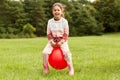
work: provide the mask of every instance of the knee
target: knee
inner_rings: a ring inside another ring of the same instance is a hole
[[[70,60],[72,55],[70,52],[68,52],[64,54],[65,59]]]
[[[70,51],[63,51],[64,55],[67,56],[71,56],[72,55]]]
[[[65,53],[64,55],[65,57],[70,58],[72,54],[70,53]]]
[[[48,53],[42,53],[43,58],[44,57],[48,56]]]
[[[50,53],[44,53],[43,51],[42,55],[48,55]]]

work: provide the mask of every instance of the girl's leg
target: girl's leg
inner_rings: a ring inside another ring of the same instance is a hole
[[[44,73],[48,73],[49,72],[48,61],[48,54],[50,54],[52,52],[53,48],[49,42],[48,43],[44,49],[42,53],[44,53],[42,55],[43,59],[43,63]]]
[[[69,75],[74,75],[74,70],[72,62],[72,55],[70,51],[68,46],[68,42],[66,41],[61,47],[62,50],[64,54],[65,59],[67,63],[69,71]]]
[[[65,58],[65,59],[67,62],[68,67],[69,71],[69,75],[74,75],[74,70],[72,61],[72,57],[70,52],[64,54]]]
[[[44,72],[46,75],[49,71],[48,62],[48,54],[44,54],[43,52],[43,64]]]

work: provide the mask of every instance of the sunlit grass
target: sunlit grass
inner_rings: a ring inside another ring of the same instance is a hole
[[[67,68],[63,70],[56,70],[50,67],[50,71],[48,75],[43,74],[42,62],[42,58],[41,53],[47,42],[47,38],[43,38],[23,39],[0,39],[0,80],[120,80],[120,35],[119,33],[117,34],[109,34],[101,36],[95,36],[75,37],[70,37],[69,40],[69,46],[72,53],[73,63],[75,70],[75,75],[73,76],[69,76],[68,74],[68,70]]]

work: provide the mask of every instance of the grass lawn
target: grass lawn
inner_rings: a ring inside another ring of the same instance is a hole
[[[69,46],[72,53],[73,63],[75,70],[75,75],[73,76],[69,76],[68,74],[68,70],[67,68],[63,70],[56,70],[50,67],[50,71],[47,75],[43,74],[42,59],[41,53],[47,42],[47,38],[42,38],[22,39],[0,39],[0,80],[120,80],[120,33],[116,34],[108,34],[101,36],[94,36],[74,37],[69,37]]]

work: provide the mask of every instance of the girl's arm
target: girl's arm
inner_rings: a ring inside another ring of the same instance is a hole
[[[66,19],[65,23],[64,27],[65,25],[64,30],[63,39],[60,41],[64,42],[68,40],[69,33],[69,29],[68,22]]]
[[[65,25],[64,30],[63,39],[60,41],[62,44],[68,40],[69,32],[69,28],[67,19],[64,23],[64,27]]]
[[[47,36],[49,41],[52,47],[53,45],[53,48],[56,44],[53,39],[52,33],[51,32],[49,28],[47,30]]]
[[[48,21],[47,30],[47,37],[49,41],[50,45],[51,43],[51,46],[55,47],[53,46],[56,46],[56,42],[55,44],[52,33],[50,27],[49,23]]]
[[[50,24],[49,26],[50,22],[51,21],[48,21],[47,28],[47,37],[49,41],[49,42],[53,42],[53,37],[52,33],[50,29]]]
[[[64,30],[63,38],[65,41],[68,40],[69,30],[70,29],[66,28]]]
[[[53,42],[53,37],[50,29],[49,28],[48,26],[47,29],[47,37],[49,41],[49,42]]]

